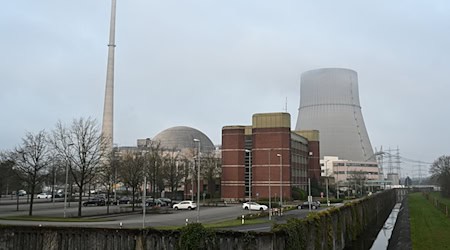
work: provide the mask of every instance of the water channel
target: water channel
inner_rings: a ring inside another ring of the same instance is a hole
[[[391,237],[397,218],[399,211],[400,211],[401,203],[397,203],[394,207],[388,218],[385,222],[382,228],[378,234],[371,248],[369,249],[373,250],[376,250],[387,249],[389,241]]]
[[[365,249],[376,250],[384,250],[388,248],[389,240],[391,237],[397,218],[399,211],[400,211],[401,203],[396,203],[390,214],[384,223],[385,224],[379,223],[375,223],[373,227],[368,228],[356,241],[352,242],[352,245],[345,248],[347,250]]]

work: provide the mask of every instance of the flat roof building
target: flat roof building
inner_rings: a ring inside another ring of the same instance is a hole
[[[309,178],[320,178],[319,150],[318,131],[291,131],[291,118],[289,113],[265,113],[261,114],[253,114],[252,126],[225,126],[222,130],[222,169],[221,192],[223,200],[237,200],[279,197],[281,192],[283,199],[290,199],[292,187],[296,187],[306,190]]]

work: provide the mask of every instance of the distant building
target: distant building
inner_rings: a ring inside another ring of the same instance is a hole
[[[322,176],[328,178],[332,177],[337,186],[342,188],[343,187],[351,186],[354,182],[365,182],[367,186],[376,183],[380,186],[379,178],[380,180],[380,175],[378,165],[376,162],[358,161],[352,161],[341,159],[337,157],[333,156],[324,156],[324,160],[321,160],[321,170]]]
[[[241,200],[248,199],[249,195],[254,199],[273,197],[280,197],[280,188],[284,199],[290,199],[292,186],[306,190],[309,178],[320,178],[319,151],[319,138],[318,131],[291,131],[290,124],[291,124],[290,113],[265,113],[253,115],[252,126],[225,126],[222,130],[222,169],[221,192],[223,200]]]

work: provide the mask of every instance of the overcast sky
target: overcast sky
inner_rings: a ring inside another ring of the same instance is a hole
[[[374,148],[399,148],[402,156],[410,159],[431,162],[442,154],[449,154],[450,88],[450,3],[446,1],[330,1],[228,1],[186,0],[180,1],[118,0],[117,7],[115,83],[115,143],[122,145],[135,145],[138,138],[151,138],[166,128],[183,125],[196,128],[208,135],[215,144],[221,144],[221,128],[226,125],[250,124],[253,113],[284,111],[287,98],[287,109],[291,116],[293,129],[297,120],[301,72],[317,68],[332,67],[350,68],[358,72],[361,105],[368,133]],[[10,149],[19,144],[27,131],[52,130],[58,120],[69,124],[74,118],[92,117],[101,123],[104,95],[111,0],[83,0],[71,1],[49,0],[23,0],[19,1],[5,1],[0,9],[0,102],[2,113],[0,136],[0,150]],[[415,164],[406,163],[403,171],[417,176]]]

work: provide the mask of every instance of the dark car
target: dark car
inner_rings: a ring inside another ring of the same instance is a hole
[[[55,196],[55,198],[63,198],[64,197],[64,193],[56,193]]]
[[[115,204],[130,204],[132,201],[130,197],[122,197],[116,201]]]
[[[146,200],[146,206],[151,206],[149,207],[158,206],[162,207],[167,206],[167,203],[163,201],[160,199],[155,199],[151,198]]]
[[[84,202],[83,201],[83,206],[93,205],[100,206],[105,206],[106,204],[106,202],[104,198],[100,197],[96,197],[92,198]]]
[[[170,198],[159,198],[159,199],[167,204],[167,206],[172,207],[173,202],[172,201]]]
[[[309,209],[309,202],[307,201],[303,203],[298,205],[298,209]],[[311,204],[311,209],[316,209],[320,207],[320,202],[316,201],[312,201]]]

